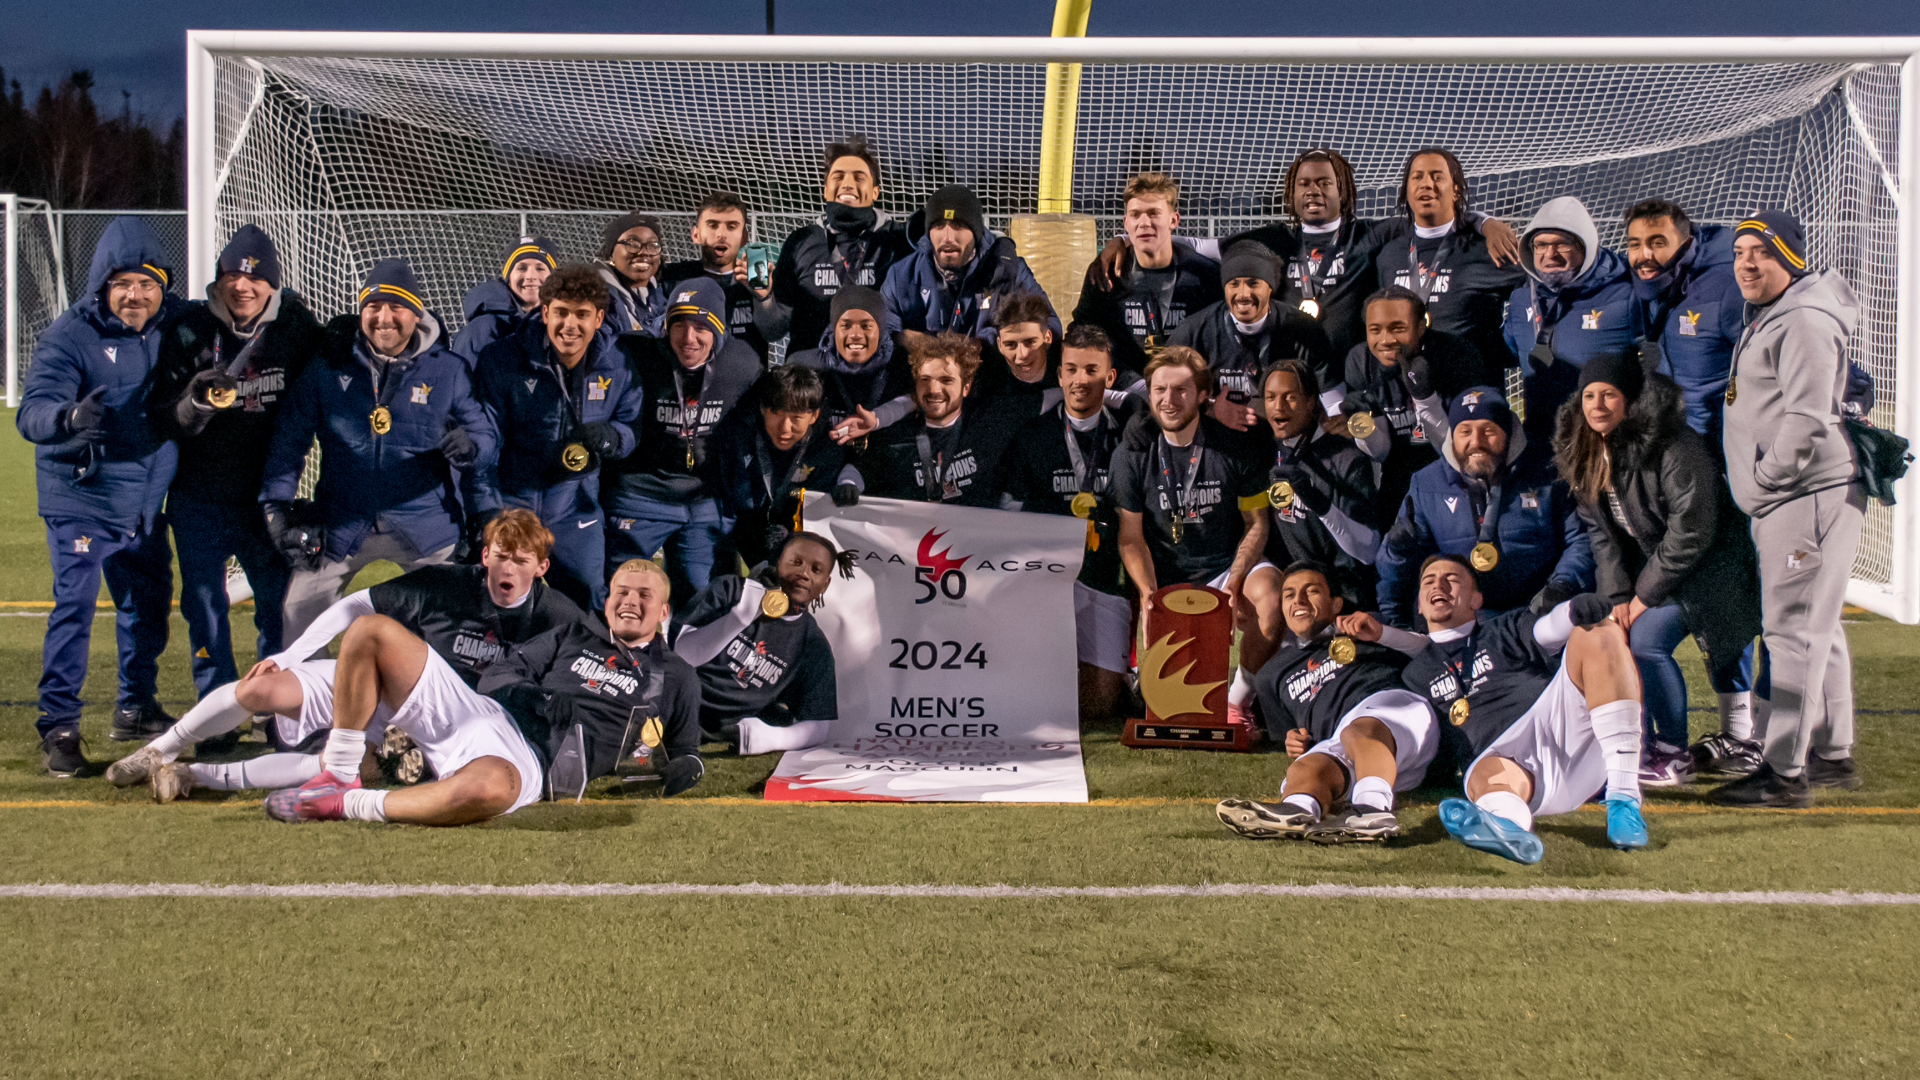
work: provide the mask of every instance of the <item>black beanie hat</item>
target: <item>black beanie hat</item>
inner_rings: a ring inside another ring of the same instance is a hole
[[[973,233],[976,246],[984,244],[987,232],[984,210],[977,196],[967,186],[954,184],[941,187],[929,197],[924,209],[926,230],[930,231],[940,221],[953,221],[966,227]]]
[[[603,230],[597,257],[602,260],[610,259],[615,245],[626,232],[636,227],[644,226],[653,231],[657,237],[664,241],[664,233],[660,222],[655,216],[634,212],[615,217]]]
[[[887,321],[887,307],[881,294],[872,288],[856,285],[842,288],[833,297],[830,304],[830,325],[836,325],[848,310],[860,310],[869,313],[883,329]]]
[[[1278,262],[1264,245],[1253,242],[1244,242],[1235,244],[1224,253],[1221,265],[1221,281],[1222,285],[1238,278],[1248,278],[1266,282],[1273,291],[1278,291],[1280,274]]]
[[[378,260],[372,267],[358,296],[358,306],[363,309],[368,304],[377,300],[395,301],[407,306],[417,314],[425,315],[424,291],[405,260],[396,258]]]
[[[1624,352],[1603,352],[1592,357],[1581,367],[1575,395],[1582,394],[1587,386],[1594,383],[1605,383],[1618,389],[1630,404],[1641,396],[1645,385],[1645,372],[1636,350],[1630,348]]]
[[[216,268],[216,279],[229,273],[238,273],[263,279],[273,290],[281,289],[281,269],[276,248],[266,233],[253,224],[246,224],[236,231],[218,257]]]
[[[1735,227],[1735,237],[1750,232],[1759,234],[1766,242],[1765,250],[1785,267],[1793,279],[1797,280],[1811,272],[1807,259],[1804,231],[1798,219],[1784,210],[1758,211]]]

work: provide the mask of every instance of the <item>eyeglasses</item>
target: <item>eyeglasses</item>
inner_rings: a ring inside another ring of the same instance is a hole
[[[664,247],[658,242],[641,242],[622,239],[616,245],[639,255],[658,255],[662,253]]]

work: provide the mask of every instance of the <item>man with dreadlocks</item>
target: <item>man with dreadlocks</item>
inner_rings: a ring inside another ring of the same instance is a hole
[[[749,578],[730,575],[716,577],[682,612],[674,652],[694,667],[702,688],[700,722],[706,739],[735,743],[743,756],[803,748],[824,741],[829,723],[837,718],[837,684],[833,649],[810,612],[822,603],[836,569],[846,578],[852,578],[852,557],[818,534],[798,531],[787,540],[776,562]]]

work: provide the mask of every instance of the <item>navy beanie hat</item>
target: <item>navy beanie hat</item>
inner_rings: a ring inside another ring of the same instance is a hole
[[[1511,435],[1513,430],[1513,415],[1503,394],[1493,387],[1479,386],[1464,391],[1454,399],[1448,411],[1448,419],[1450,427],[1469,421],[1491,420],[1497,423]]]
[[[1783,210],[1758,211],[1741,222],[1735,227],[1735,238],[1744,233],[1756,233],[1766,241],[1765,250],[1786,268],[1792,278],[1796,280],[1812,272],[1807,259],[1804,231],[1800,222],[1794,216]]]
[[[549,270],[558,269],[557,247],[549,238],[538,236],[520,237],[504,261],[500,273],[501,280],[506,280],[510,275],[514,266],[523,259],[536,259],[545,263]]]
[[[705,321],[718,336],[723,337],[727,334],[727,304],[723,288],[710,277],[702,276],[678,283],[670,296],[665,319],[668,324],[678,318],[692,318]]]
[[[377,260],[366,278],[357,300],[360,309],[376,300],[396,301],[410,308],[417,314],[425,315],[424,291],[405,260],[397,258]]]
[[[259,278],[276,290],[282,287],[281,268],[276,248],[266,233],[253,224],[246,224],[236,231],[218,257],[216,268],[216,279],[230,273],[236,273]]]

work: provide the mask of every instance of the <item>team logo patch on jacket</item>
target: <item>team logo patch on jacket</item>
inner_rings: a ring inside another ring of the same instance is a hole
[[[90,550],[91,538],[83,536],[74,539],[73,544],[73,551],[77,554],[87,554]]]
[[[1582,315],[1582,330],[1599,330],[1603,309],[1596,309]]]
[[[410,400],[412,404],[427,405],[429,396],[432,388],[424,383],[412,388]]]
[[[1681,336],[1698,336],[1698,326],[1702,313],[1688,310],[1678,320],[1676,324],[1676,331]]]
[[[588,400],[593,401],[605,400],[611,384],[611,378],[602,376],[592,380],[588,387]]]

